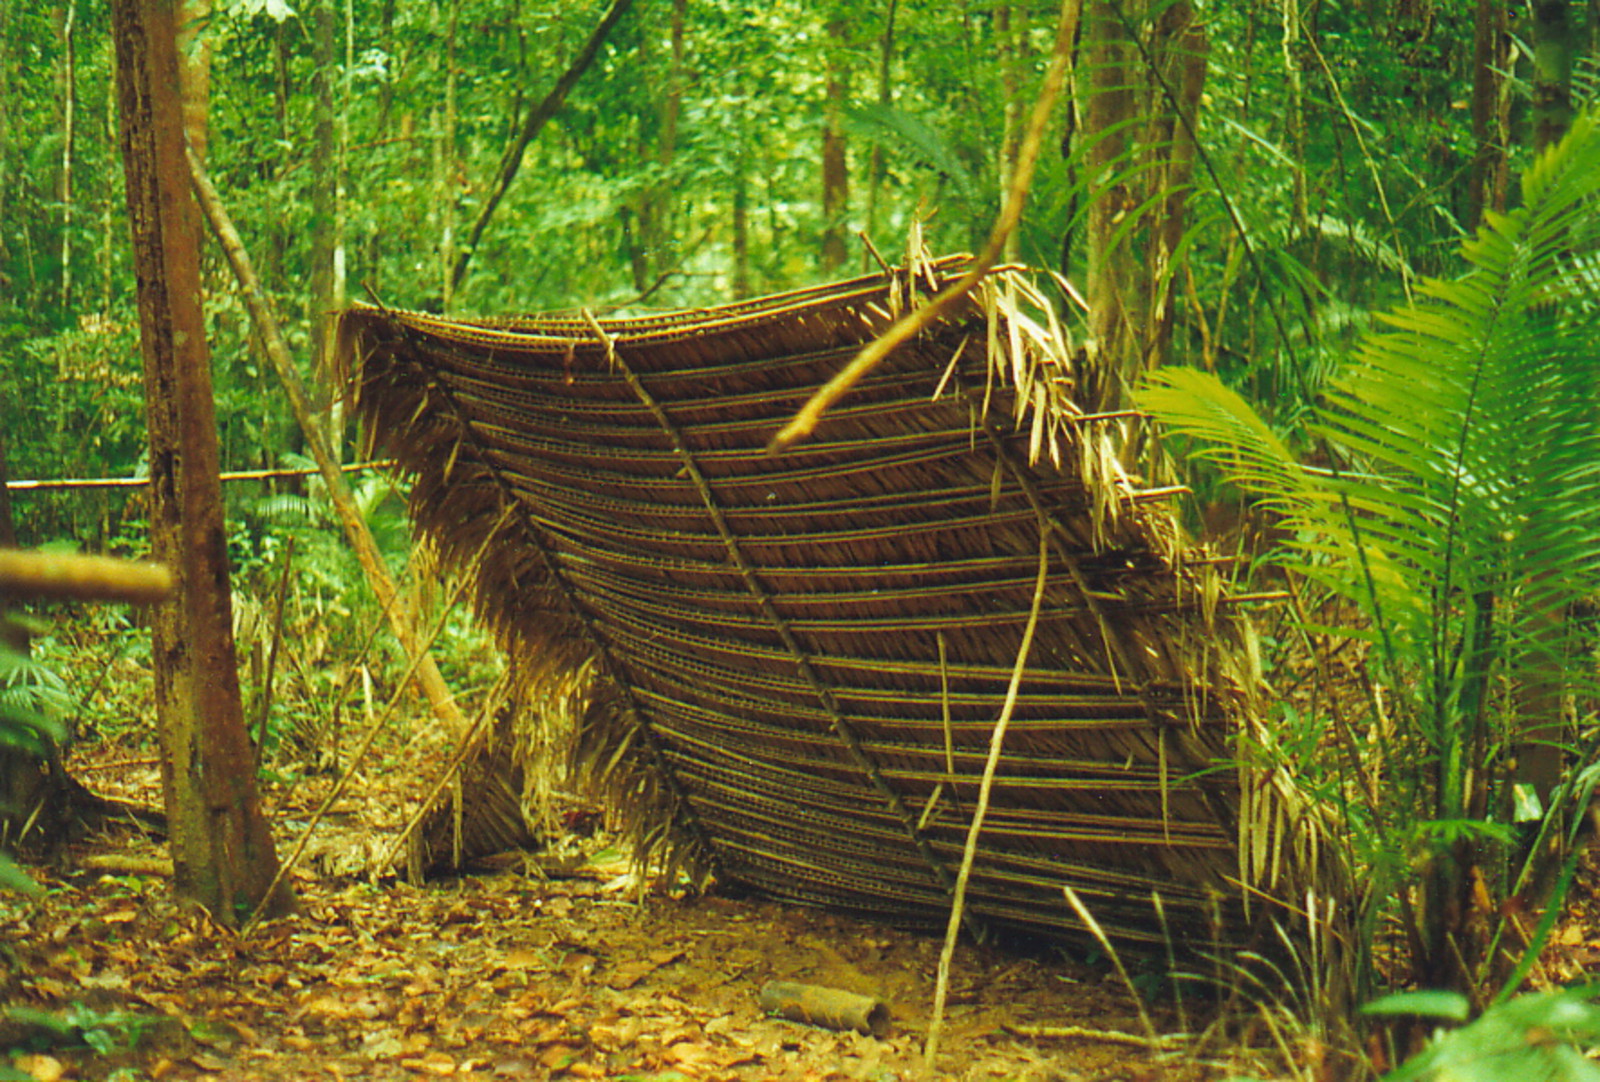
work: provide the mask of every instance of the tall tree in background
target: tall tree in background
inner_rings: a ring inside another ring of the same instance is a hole
[[[842,15],[835,14],[827,25],[828,42],[826,68],[825,98],[821,153],[821,198],[823,225],[821,245],[821,268],[825,271],[834,271],[843,266],[848,256],[845,219],[848,211],[849,179],[844,126],[844,118],[849,99],[849,70],[844,48],[848,25]]]
[[[1085,390],[1088,409],[1118,409],[1142,373],[1163,364],[1170,344],[1174,317],[1174,278],[1187,224],[1187,206],[1196,156],[1194,133],[1207,67],[1207,36],[1189,0],[1162,0],[1145,8],[1120,0],[1085,0],[1082,39],[1078,60],[1078,85],[1086,94],[1077,139],[1088,206],[1086,239],[1089,336],[1097,357],[1096,373]]]
[[[1504,210],[1508,181],[1508,130],[1509,98],[1507,73],[1513,60],[1506,4],[1501,0],[1478,0],[1474,21],[1473,72],[1471,103],[1472,132],[1475,151],[1469,176],[1465,225],[1472,229],[1482,220],[1485,209]]]
[[[1136,269],[1132,248],[1124,241],[1128,230],[1119,228],[1135,205],[1125,174],[1137,104],[1132,88],[1133,47],[1116,0],[1086,0],[1079,60],[1080,85],[1087,93],[1082,132],[1084,185],[1088,201],[1086,248],[1087,260],[1086,290],[1090,305],[1088,333],[1098,360],[1096,378],[1086,382],[1087,409],[1117,409],[1124,391],[1120,375],[1125,359],[1134,353],[1127,305],[1134,296]]]
[[[1533,33],[1534,47],[1532,100],[1534,123],[1534,148],[1539,151],[1551,146],[1563,136],[1572,122],[1573,112],[1571,85],[1575,38],[1571,22],[1568,0],[1537,0],[1533,5]]]
[[[1524,724],[1517,731],[1513,749],[1515,776],[1525,798],[1531,796],[1541,804],[1548,802],[1561,779],[1568,744],[1573,736],[1564,705],[1568,690],[1560,676],[1560,666],[1553,665],[1521,681],[1516,692]],[[1575,44],[1567,0],[1539,0],[1533,5],[1534,45],[1532,100],[1533,112],[1532,142],[1535,152],[1544,152],[1561,140],[1572,123],[1571,78]],[[1536,649],[1554,659],[1574,650],[1567,639],[1566,612],[1546,608],[1528,630]],[[1545,312],[1545,319],[1554,319],[1553,313]]]
[[[124,163],[137,278],[150,452],[150,524],[153,555],[176,573],[176,597],[154,610],[153,643],[158,729],[176,889],[225,924],[234,924],[263,902],[278,870],[274,847],[257,799],[252,751],[244,725],[235,657],[214,406],[200,294],[198,214],[190,192],[176,42],[178,0],[114,0],[112,7]],[[263,912],[284,912],[294,904],[286,884],[276,889]]]
[[[76,0],[69,0],[66,5],[56,10],[57,25],[62,49],[62,60],[59,74],[61,105],[61,139],[60,162],[56,195],[61,215],[60,248],[60,303],[63,312],[71,308],[73,296],[72,267],[73,199],[73,173],[77,101],[77,71],[75,33],[77,17]]]

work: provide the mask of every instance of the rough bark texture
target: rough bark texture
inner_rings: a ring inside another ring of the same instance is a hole
[[[233,924],[264,898],[278,868],[274,848],[255,793],[252,753],[243,722],[235,659],[214,408],[200,299],[197,214],[189,192],[176,47],[176,0],[115,0],[112,4],[124,162],[138,286],[150,451],[152,553],[177,573],[176,597],[154,611],[153,645],[159,737],[177,892],[203,905],[222,923]],[[292,894],[281,887],[268,902],[268,912],[292,908]]]

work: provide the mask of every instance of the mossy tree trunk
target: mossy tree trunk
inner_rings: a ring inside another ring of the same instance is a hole
[[[175,597],[154,609],[153,650],[162,771],[177,892],[203,905],[223,924],[235,924],[261,904],[277,872],[276,854],[256,796],[251,746],[244,726],[235,659],[215,415],[200,295],[198,214],[189,188],[176,43],[177,0],[114,0],[112,6],[123,156],[137,280],[150,452],[150,515],[153,554],[176,575]],[[271,914],[293,908],[286,884],[276,890],[262,910]]]

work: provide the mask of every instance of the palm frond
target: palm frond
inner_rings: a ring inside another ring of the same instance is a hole
[[[1469,599],[1494,594],[1511,621],[1564,605],[1592,589],[1600,572],[1600,428],[1596,416],[1596,288],[1587,268],[1600,242],[1595,206],[1600,193],[1600,146],[1594,115],[1585,115],[1562,144],[1541,157],[1523,180],[1524,206],[1508,215],[1494,215],[1461,249],[1470,271],[1459,279],[1423,283],[1418,301],[1384,317],[1388,330],[1371,336],[1329,385],[1310,430],[1344,466],[1321,476],[1303,468],[1249,405],[1208,374],[1176,369],[1157,374],[1138,401],[1174,430],[1201,442],[1200,456],[1216,462],[1231,480],[1277,509],[1301,535],[1295,546],[1304,571],[1394,628],[1399,652],[1422,669],[1448,664],[1449,644],[1463,642],[1477,613]]]

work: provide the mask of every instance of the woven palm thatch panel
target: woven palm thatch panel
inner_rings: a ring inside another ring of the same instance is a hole
[[[1239,770],[1221,767],[1249,706],[1249,678],[1234,669],[1243,634],[1209,566],[1186,558],[1162,495],[1137,492],[1118,471],[1106,419],[1083,419],[1072,401],[1073,363],[1049,315],[1018,272],[992,275],[956,315],[892,355],[831,411],[813,437],[779,454],[766,451],[778,427],[900,311],[951,278],[960,264],[945,261],[758,301],[630,319],[548,318],[465,322],[359,306],[342,316],[341,350],[356,407],[373,444],[411,478],[411,514],[445,559],[476,577],[477,605],[530,683],[579,708],[572,752],[632,820],[650,856],[757,891],[916,925],[943,925],[995,723],[1003,713],[1025,627],[1037,607],[1037,629],[1017,688],[967,900],[970,923],[1058,934],[1080,929],[1060,889],[1071,884],[1110,932],[1132,941],[1158,941],[1151,892],[1187,935],[1220,911],[1230,920],[1241,875],[1256,881],[1277,859],[1247,833]]]

